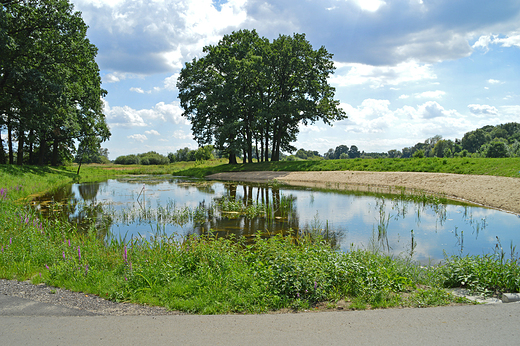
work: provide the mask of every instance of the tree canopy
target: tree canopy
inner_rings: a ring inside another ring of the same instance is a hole
[[[86,37],[87,28],[79,12],[73,12],[73,6],[66,0],[24,0],[22,1],[2,1],[0,12],[0,45],[2,49],[0,56],[0,128],[7,131],[8,153],[8,163],[14,163],[14,152],[13,143],[17,143],[16,154],[17,165],[25,162],[43,164],[49,162],[54,165],[64,158],[70,160],[78,142],[84,151],[97,151],[101,142],[109,138],[110,132],[106,124],[101,99],[107,92],[101,88],[101,80],[98,66],[95,60],[97,49]],[[0,136],[1,164],[6,161],[2,138]]]
[[[252,162],[254,156],[263,161],[279,161],[281,151],[295,151],[290,143],[296,140],[300,124],[309,124],[321,120],[330,125],[334,121],[346,118],[344,111],[339,106],[339,101],[334,100],[335,89],[328,84],[327,80],[334,70],[332,55],[323,47],[315,51],[302,33],[291,36],[281,35],[271,42],[267,39],[259,36],[256,31],[242,30],[225,36],[218,44],[204,47],[205,56],[187,63],[181,71],[177,84],[181,106],[184,110],[183,115],[191,121],[194,138],[200,145],[213,144],[216,149],[226,152],[231,163],[235,163],[237,154],[242,153],[245,162]]]

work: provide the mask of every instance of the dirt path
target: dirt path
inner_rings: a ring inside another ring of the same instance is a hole
[[[436,173],[388,172],[340,171],[320,171],[316,172],[235,172],[215,174],[207,177],[208,179],[233,181],[264,182],[271,180],[275,180],[292,185],[357,190],[366,190],[384,192],[399,192],[402,187],[409,191],[417,190],[435,194],[440,194],[452,199],[461,200],[514,213],[520,215],[520,179],[506,177]]]

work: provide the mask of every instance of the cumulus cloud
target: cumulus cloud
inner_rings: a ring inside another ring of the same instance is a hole
[[[176,73],[168,77],[164,80],[164,88],[170,91],[174,91],[178,89],[177,88],[176,86],[179,75],[179,73]]]
[[[440,98],[446,94],[444,91],[436,90],[438,91],[430,91],[419,93],[414,94],[414,97],[417,98],[432,98],[436,99]]]
[[[141,142],[141,143],[147,140],[148,139],[145,135],[141,134],[135,134],[127,136],[127,138],[137,141]]]
[[[160,133],[158,131],[154,130],[148,130],[150,131],[145,131],[145,134],[157,136],[160,136]]]
[[[495,107],[487,105],[473,104],[469,104],[468,107],[471,113],[475,115],[497,115],[499,110]]]
[[[330,84],[340,87],[367,84],[374,88],[378,88],[390,85],[394,86],[411,82],[436,79],[437,77],[433,71],[431,65],[427,64],[421,64],[415,61],[408,61],[392,66],[372,66],[364,64],[348,64],[336,63],[338,70],[330,79]]]
[[[144,90],[140,88],[139,88],[134,87],[130,88],[130,91],[139,93],[144,94],[145,92]]]
[[[99,0],[73,0],[76,10],[80,10],[89,27],[89,37],[99,49],[98,62],[103,69],[119,72],[128,72],[144,74],[167,72],[180,67],[190,57],[200,55],[203,46],[216,43],[223,35],[238,27],[247,18],[243,7],[246,0],[231,0],[216,6],[212,0],[175,0],[141,1],[124,0],[107,3]]]
[[[119,107],[121,106],[110,107],[108,102],[104,101],[104,113],[106,116],[108,124],[113,127],[125,127],[125,128],[149,126],[154,121],[171,122],[169,123],[188,125],[189,123],[182,115],[182,110],[177,101],[167,104],[163,102],[159,102],[151,109],[145,109],[137,110],[127,106]]]
[[[183,140],[186,139],[190,139],[193,137],[189,134],[187,134],[182,130],[177,130],[173,132],[173,136],[174,138]]]
[[[490,45],[498,45],[502,47],[511,47],[513,46],[520,47],[520,33],[516,31],[512,31],[502,36],[495,34],[489,34],[480,36],[478,40],[473,44],[472,48],[485,50],[483,51],[488,52]]]

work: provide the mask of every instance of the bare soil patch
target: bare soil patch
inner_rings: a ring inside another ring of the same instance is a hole
[[[220,173],[208,176],[208,179],[233,181],[256,182],[266,182],[274,180],[291,185],[325,188],[397,193],[404,189],[408,192],[414,193],[419,192],[441,195],[451,199],[464,201],[517,214],[520,214],[520,179],[516,178],[476,175],[468,175],[436,173],[400,172],[333,171],[319,171],[315,172],[238,172]]]

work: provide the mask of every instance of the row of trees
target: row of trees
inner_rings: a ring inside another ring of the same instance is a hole
[[[427,139],[423,142],[418,143],[412,147],[406,147],[401,150],[394,149],[387,152],[377,153],[372,153],[360,152],[356,145],[350,147],[343,145],[339,145],[334,149],[330,149],[322,156],[316,151],[300,149],[293,155],[289,156],[289,160],[302,159],[337,159],[360,158],[399,158],[422,157],[464,157],[468,156],[477,157],[489,157],[493,158],[504,157],[520,157],[520,124],[515,122],[493,126],[489,125],[465,134],[462,139],[444,139],[439,135]]]
[[[138,165],[165,165],[170,163],[170,160],[165,156],[154,151],[149,152],[140,154],[135,154],[120,156],[115,159],[114,163],[116,164],[129,165],[133,164]]]
[[[170,153],[166,156],[165,156],[154,151],[146,152],[148,153],[126,155],[120,156],[115,159],[114,163],[117,164],[129,165],[133,164],[140,165],[165,165],[170,163],[186,161],[201,161],[213,159],[217,154],[214,150],[213,146],[209,145],[208,146],[200,147],[195,150],[191,150],[188,148],[179,149],[174,153]]]
[[[25,163],[38,164],[50,163],[56,165],[63,160],[72,161],[72,154],[76,152],[76,145],[80,145],[80,152],[89,155],[99,149],[101,143],[109,138],[110,134],[103,115],[101,98],[107,94],[101,87],[101,80],[98,66],[95,60],[97,49],[86,37],[87,28],[79,12],[73,12],[73,6],[66,0],[1,0],[2,6],[0,10],[0,46],[2,50],[0,56],[0,133],[6,133],[7,139],[0,137],[0,163],[21,164]],[[4,149],[3,140],[7,140],[7,154]]]
[[[191,121],[193,137],[201,145],[214,145],[216,149],[225,152],[229,158],[230,163],[236,163],[236,156],[241,153],[244,161],[252,162],[255,156],[261,161],[269,161],[269,152],[273,161],[279,161],[283,151],[290,152],[296,149],[289,144],[295,141],[301,123],[306,124],[321,120],[328,124],[334,121],[346,118],[344,111],[339,108],[339,101],[334,100],[335,89],[328,84],[328,79],[334,70],[332,55],[323,47],[315,51],[302,33],[291,36],[281,35],[271,42],[267,39],[259,36],[256,31],[242,30],[225,36],[218,44],[204,47],[205,56],[187,63],[181,71],[178,81],[179,97],[184,116]]]

